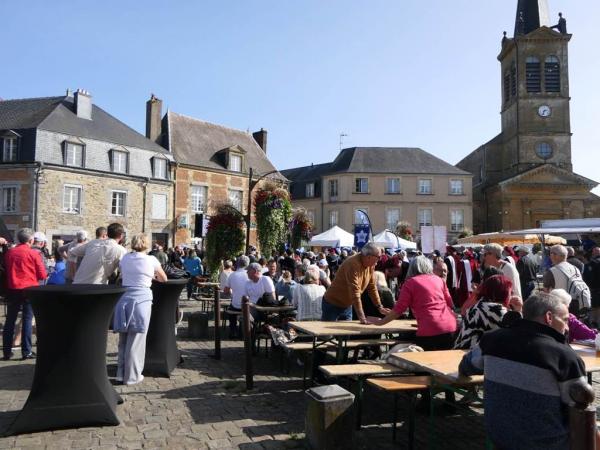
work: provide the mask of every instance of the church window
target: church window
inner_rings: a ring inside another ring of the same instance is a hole
[[[508,103],[510,99],[510,72],[506,71],[504,75],[503,83],[504,103]]]
[[[545,142],[541,142],[536,145],[536,153],[538,157],[545,160],[549,159],[552,157],[553,151],[551,145]]]
[[[555,56],[548,56],[545,61],[544,73],[545,79],[545,88],[546,92],[560,92],[560,64],[559,59]]]
[[[526,57],[526,84],[527,92],[532,93],[537,93],[541,92],[541,67],[540,60],[536,57]]]
[[[511,66],[510,73],[510,82],[511,96],[516,96],[517,91],[516,70],[516,66],[514,62],[513,62]]]

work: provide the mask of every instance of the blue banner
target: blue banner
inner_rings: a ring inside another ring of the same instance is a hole
[[[368,224],[358,224],[354,226],[354,245],[360,250],[369,240],[370,232],[370,228]]]

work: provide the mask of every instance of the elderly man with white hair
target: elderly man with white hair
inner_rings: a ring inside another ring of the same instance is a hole
[[[323,297],[322,308],[322,321],[352,320],[352,306],[359,321],[364,324],[368,323],[362,307],[361,298],[363,292],[367,290],[374,305],[381,314],[386,314],[390,311],[382,305],[374,280],[373,274],[375,266],[378,262],[381,249],[371,242],[365,245],[358,254],[348,257],[339,268],[333,281]]]
[[[521,298],[522,296],[520,278],[519,274],[515,266],[503,260],[503,248],[498,244],[492,243],[484,246],[483,252],[484,260],[484,267],[494,267],[500,270],[504,276],[511,280],[513,288],[513,294]]]
[[[582,283],[583,288],[586,288],[580,271],[573,265],[567,262],[568,252],[567,248],[561,245],[555,245],[550,248],[549,253],[552,266],[544,275],[543,284],[545,290],[558,289],[564,289],[571,294],[570,288],[573,283]],[[577,312],[581,307],[589,307],[589,289],[587,289],[588,298],[574,298],[569,309],[573,312]]]

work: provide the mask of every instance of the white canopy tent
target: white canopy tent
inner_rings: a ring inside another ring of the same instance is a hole
[[[354,244],[354,235],[337,226],[335,226],[330,229],[322,233],[312,237],[308,244],[309,246],[318,247],[352,247]]]
[[[414,242],[408,241],[403,239],[399,237],[389,230],[385,229],[380,233],[373,237],[373,241],[375,244],[383,246],[385,248],[391,248],[393,249],[400,248],[404,250],[409,249],[416,249],[418,245]]]

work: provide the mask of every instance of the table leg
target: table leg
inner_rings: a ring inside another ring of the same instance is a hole
[[[215,353],[214,355],[215,359],[220,360],[221,358],[221,332],[220,321],[221,317],[220,296],[219,290],[215,288],[214,293],[214,307],[213,305],[214,313],[214,339]]]
[[[435,436],[434,438],[435,430],[435,418],[434,403],[435,389],[433,386],[429,388],[430,394],[430,410],[429,422],[428,445],[428,449],[433,450],[435,447]]]
[[[356,429],[359,430],[361,429],[362,409],[363,385],[363,377],[359,376],[357,378],[355,395],[356,401]]]
[[[413,391],[410,395],[409,415],[408,420],[408,446],[409,450],[414,449],[414,444],[415,422],[415,412],[416,406],[417,392]]]
[[[397,418],[398,398],[398,394],[394,392],[393,398],[394,402],[393,406],[393,410],[392,431],[392,436],[393,442],[396,442],[397,424]]]

